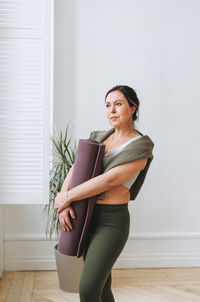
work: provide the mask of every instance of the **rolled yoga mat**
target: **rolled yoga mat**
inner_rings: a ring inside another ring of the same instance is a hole
[[[85,199],[72,202],[71,205],[75,212],[76,219],[71,219],[72,227],[72,231],[64,231],[62,228],[61,231],[59,241],[57,249],[59,252],[65,255],[81,257],[82,256],[84,243],[89,227],[94,209],[97,198],[97,195]],[[102,173],[103,165],[103,161],[105,150],[105,145],[96,141],[92,139],[80,139],[78,144],[73,170],[71,181],[70,185],[69,190],[92,178],[97,176]]]

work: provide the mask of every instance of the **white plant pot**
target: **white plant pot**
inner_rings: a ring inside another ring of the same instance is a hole
[[[70,256],[60,253],[57,249],[58,244],[54,246],[54,250],[56,261],[58,276],[59,283],[60,289],[66,292],[72,292],[76,293],[79,292],[79,284],[84,264],[83,257]]]

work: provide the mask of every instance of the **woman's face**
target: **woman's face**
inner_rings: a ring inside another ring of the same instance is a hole
[[[106,108],[106,116],[109,122],[113,127],[121,125],[124,125],[130,122],[132,123],[132,115],[136,109],[133,105],[130,107],[128,102],[123,93],[117,90],[111,92],[107,95],[105,104]]]

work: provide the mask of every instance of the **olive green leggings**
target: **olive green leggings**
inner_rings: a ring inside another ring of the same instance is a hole
[[[106,204],[96,204],[88,234],[84,246],[83,254],[84,266],[79,285],[79,294],[81,302],[115,302],[111,288],[111,278],[112,280],[111,271],[113,266],[123,249],[128,238],[130,225],[130,217],[128,208],[128,204],[120,204],[116,205]]]

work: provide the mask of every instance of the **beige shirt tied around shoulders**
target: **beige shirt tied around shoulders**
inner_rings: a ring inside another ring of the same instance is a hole
[[[118,153],[108,157],[104,157],[103,168],[102,174],[103,173],[116,166],[125,163],[136,160],[141,158],[148,157],[147,163],[144,169],[140,171],[140,172],[136,180],[130,188],[130,200],[135,200],[144,182],[147,172],[152,161],[154,157],[152,153],[154,147],[154,143],[148,135],[144,135],[137,130],[142,136],[141,138],[131,142],[122,150]],[[108,130],[102,130],[92,131],[89,138],[94,140],[100,142],[104,141],[110,134],[114,132],[115,128],[114,127]],[[98,199],[103,200],[105,192],[101,192],[103,193],[98,194]]]

